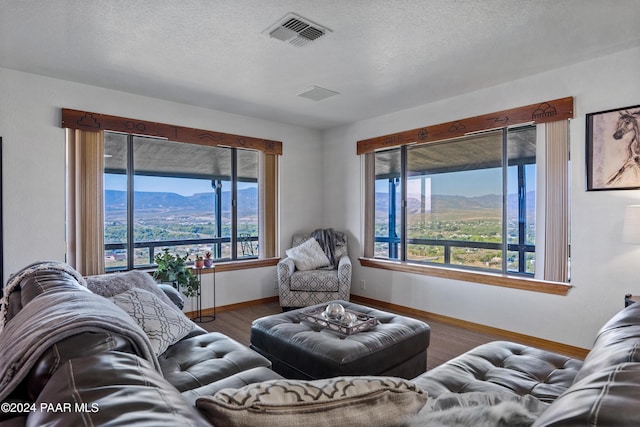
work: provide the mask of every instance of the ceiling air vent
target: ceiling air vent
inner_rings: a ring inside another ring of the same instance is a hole
[[[312,86],[312,87],[298,94],[298,96],[316,101],[320,101],[325,99],[339,94],[338,92],[334,91],[324,88],[316,86]]]
[[[332,30],[330,30],[315,23],[294,13],[290,13],[264,32],[271,37],[286,42],[297,47],[305,46],[317,40]]]

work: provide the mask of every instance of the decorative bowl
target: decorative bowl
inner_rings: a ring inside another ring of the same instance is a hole
[[[340,322],[344,325],[348,327],[351,327],[355,325],[358,321],[358,316],[352,312],[346,311],[342,316],[340,320]]]
[[[341,319],[345,312],[344,308],[341,304],[337,303],[332,303],[327,305],[324,312],[328,319]]]

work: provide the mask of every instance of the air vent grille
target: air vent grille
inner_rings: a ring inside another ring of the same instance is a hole
[[[314,40],[324,35],[324,32],[316,28],[310,26],[300,32],[300,35],[307,38],[311,40]]]
[[[271,37],[283,41],[298,47],[306,46],[311,42],[316,41],[327,33],[332,31],[294,13],[290,13],[264,32]]]
[[[292,30],[298,32],[300,32],[309,27],[309,25],[295,18],[291,18],[281,26]]]

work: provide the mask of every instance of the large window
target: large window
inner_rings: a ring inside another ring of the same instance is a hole
[[[544,201],[545,191],[536,187],[538,166],[545,156],[539,157],[538,137],[535,126],[511,127],[456,139],[419,144],[405,144],[395,148],[379,150],[373,153],[374,160],[367,164],[374,169],[373,175],[370,171],[366,175],[374,180],[373,256],[377,258],[515,275],[534,276],[538,266],[536,262],[537,244],[544,240],[544,233],[537,227],[536,216],[537,202]]]
[[[192,144],[130,134],[104,132],[104,223],[105,267],[107,271],[152,266],[154,257],[163,247],[182,255],[189,253],[191,260],[210,252],[214,261],[258,258],[259,224],[259,151],[245,149]]]
[[[241,269],[275,264],[277,250],[278,158],[282,153],[282,142],[274,140],[63,108],[62,125],[66,130],[66,259],[69,264],[85,275],[101,274],[108,270],[132,269],[152,265],[159,248],[166,248],[180,254],[189,253],[192,259],[210,252],[214,260],[243,261],[228,263],[222,269]]]

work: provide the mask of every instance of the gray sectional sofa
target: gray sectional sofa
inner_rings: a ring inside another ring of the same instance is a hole
[[[0,426],[202,426],[265,425],[422,426],[468,425],[549,426],[640,426],[640,303],[624,308],[603,326],[584,361],[516,343],[500,341],[482,345],[410,380],[387,377],[339,377],[313,381],[287,380],[272,371],[268,360],[220,333],[209,333],[188,321],[159,293],[142,277],[119,277],[84,279],[64,265],[45,262],[25,269],[10,279],[1,305],[0,354]],[[161,327],[147,321],[156,315],[164,318]]]
[[[532,423],[535,427],[552,426],[640,426],[640,304],[634,304],[625,308],[612,317],[600,330],[590,351],[584,361],[559,354],[511,342],[499,341],[484,344],[425,373],[413,380],[419,387],[428,393],[432,400],[453,400],[460,407],[486,402],[487,396],[498,396],[498,400],[515,400],[533,410],[536,419]],[[466,402],[460,396],[469,397],[470,403]]]
[[[209,425],[194,406],[198,396],[214,394],[220,388],[233,387],[281,377],[271,370],[269,361],[255,352],[222,334],[207,332],[186,318],[159,289],[147,273],[137,272],[82,278],[66,265],[57,263],[39,263],[28,267],[15,276],[3,302],[3,327],[0,333],[0,346],[3,350],[0,360],[0,426],[156,426]],[[121,302],[122,310],[107,299],[117,298],[126,301],[127,294],[149,298],[142,306],[132,307]],[[140,325],[127,315],[129,309],[142,310],[149,323]],[[163,323],[157,334],[143,329],[157,327],[150,319],[155,316],[160,317]],[[162,352],[154,355],[159,345]]]

